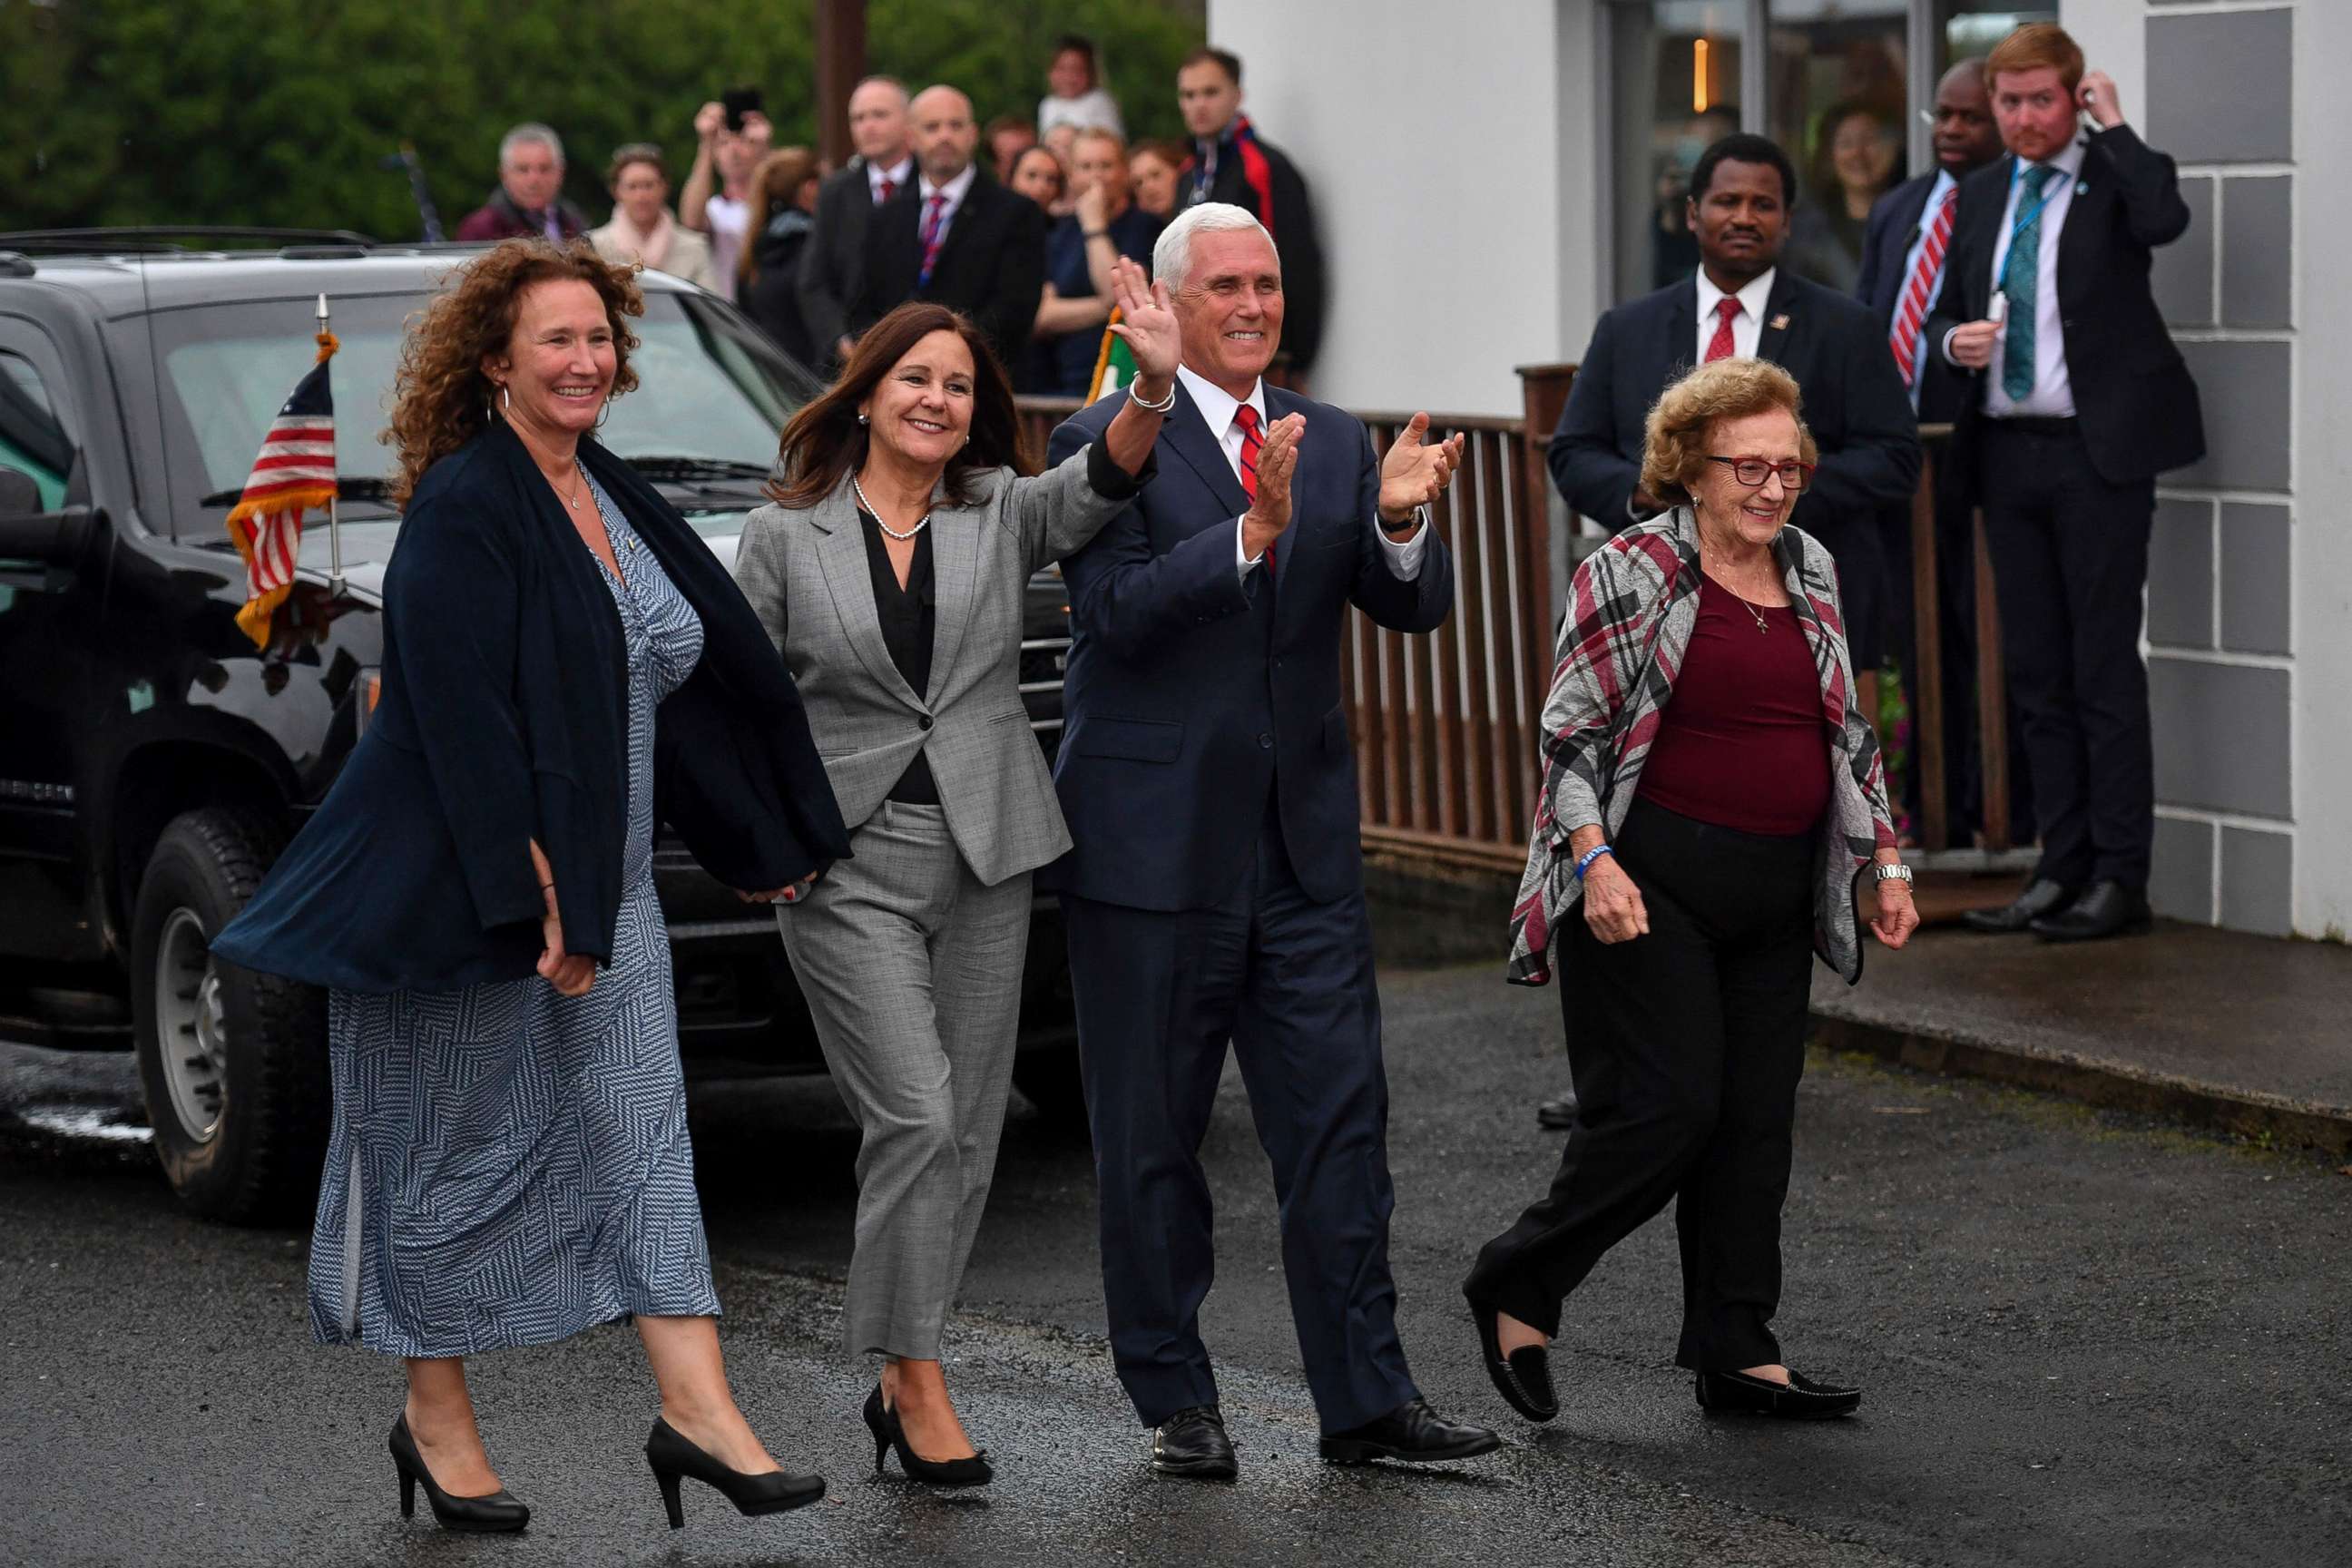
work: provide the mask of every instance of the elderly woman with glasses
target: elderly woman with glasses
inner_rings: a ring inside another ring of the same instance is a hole
[[[1804,1060],[1811,959],[1816,954],[1852,984],[1861,973],[1855,879],[1874,865],[1874,935],[1890,949],[1902,947],[1918,921],[1895,845],[1875,734],[1855,705],[1834,563],[1815,541],[1786,524],[1816,458],[1792,377],[1767,361],[1735,357],[1703,365],[1666,390],[1648,416],[1641,483],[1673,510],[1608,542],[1576,571],[1544,715],[1544,764],[1528,869],[1514,910],[1510,980],[1541,985],[1556,963],[1580,1110],[1549,1193],[1484,1248],[1465,1284],[1487,1371],[1505,1400],[1533,1421],[1558,1414],[1547,1354],[1566,1297],[1617,1243],[1675,1199],[1685,1289],[1677,1363],[1695,1372],[1701,1407],[1783,1416],[1838,1416],[1857,1407],[1861,1394],[1791,1373],[1769,1328],[1780,1290],[1780,1217],[1790,1178],[1796,1090]]]

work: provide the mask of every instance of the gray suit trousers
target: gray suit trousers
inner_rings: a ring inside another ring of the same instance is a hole
[[[856,1167],[859,1194],[844,1327],[848,1351],[937,1360],[945,1317],[961,1281],[990,1188],[1009,1091],[1031,911],[1031,876],[1024,872],[988,887],[974,877],[950,837],[942,807],[884,802],[853,835],[853,858],[835,864],[801,903],[777,907],[785,948],[811,1011],[834,1081],[864,1130]]]

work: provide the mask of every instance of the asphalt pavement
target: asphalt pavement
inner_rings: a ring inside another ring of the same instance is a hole
[[[1234,1487],[1154,1479],[1104,1348],[1087,1151],[1017,1106],[950,1350],[950,1378],[1000,1478],[978,1494],[937,1494],[876,1473],[856,1410],[873,1374],[836,1351],[856,1134],[823,1081],[696,1084],[694,1130],[731,1370],[744,1406],[779,1457],[829,1476],[826,1502],[788,1516],[747,1521],[689,1483],[687,1530],[669,1532],[637,1449],[655,1406],[634,1337],[620,1327],[476,1362],[474,1382],[495,1462],[536,1515],[521,1539],[461,1540],[400,1518],[383,1436],[401,1398],[394,1363],[310,1344],[302,1305],[306,1236],[208,1226],[178,1213],[145,1145],[128,1060],[0,1045],[0,1562],[34,1563],[1786,1563],[2327,1564],[2352,1561],[2346,1456],[2352,1397],[2345,1281],[2352,1180],[2318,1157],[2190,1135],[2133,1117],[1816,1054],[1802,1089],[1780,1331],[1793,1365],[1869,1390],[1855,1419],[1795,1426],[1702,1415],[1671,1359],[1680,1296],[1670,1218],[1637,1233],[1570,1300],[1555,1362],[1565,1413],[1544,1429],[1512,1417],[1483,1380],[1456,1285],[1477,1245],[1540,1190],[1559,1147],[1530,1110],[1563,1077],[1554,995],[1507,988],[1488,966],[1385,976],[1402,1328],[1418,1378],[1439,1408],[1500,1426],[1503,1453],[1423,1474],[1322,1466],[1283,1292],[1273,1199],[1236,1076],[1229,1075],[1206,1152],[1218,1205],[1221,1278],[1202,1314],[1244,1468]]]

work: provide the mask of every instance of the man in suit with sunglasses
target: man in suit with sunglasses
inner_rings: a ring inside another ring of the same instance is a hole
[[[1778,268],[1797,186],[1793,167],[1784,152],[1765,137],[1738,132],[1710,145],[1694,168],[1687,203],[1687,223],[1700,250],[1701,267],[1692,277],[1606,311],[1594,328],[1547,455],[1550,472],[1570,507],[1612,529],[1626,528],[1667,509],[1639,488],[1646,416],[1663,391],[1696,364],[1736,354],[1772,360],[1794,375],[1802,392],[1805,419],[1820,447],[1820,465],[1790,521],[1823,544],[1837,563],[1848,644],[1864,712],[1875,710],[1886,519],[1908,504],[1920,468],[1916,419],[1890,351],[1884,320],[1853,299]],[[1541,1103],[1538,1119],[1548,1127],[1565,1129],[1575,1115],[1573,1096]]]
[[[2204,456],[2198,391],[2152,298],[2152,249],[2180,237],[2190,222],[2171,158],[2147,146],[2124,121],[2113,83],[2055,24],[2033,24],[2012,32],[1989,56],[1986,73],[2007,156],[1962,183],[1944,285],[1923,333],[1929,349],[1975,383],[1962,402],[1954,459],[1973,480],[1998,587],[2005,661],[2024,731],[2042,852],[2029,888],[2010,906],[1969,916],[1976,930],[2092,941],[2145,928],[2154,826],[2153,755],[2147,672],[2138,647],[2157,475]],[[2078,114],[2098,128],[2082,136]]]

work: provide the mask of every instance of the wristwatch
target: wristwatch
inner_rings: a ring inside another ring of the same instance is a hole
[[[1912,869],[1906,865],[1896,863],[1891,864],[1880,863],[1874,866],[1874,881],[1881,882],[1891,880],[1900,880],[1907,885],[1913,882]]]

